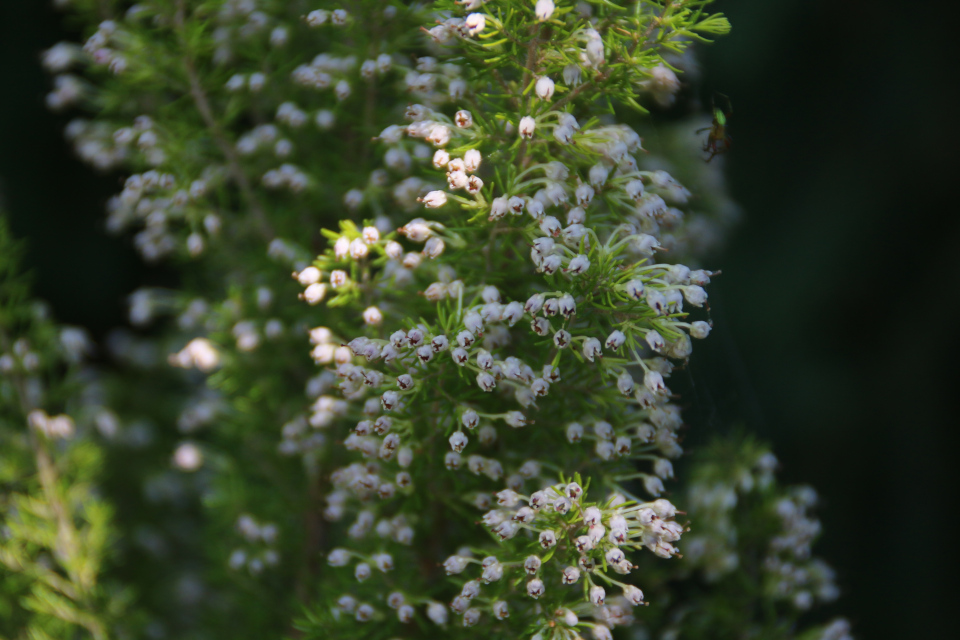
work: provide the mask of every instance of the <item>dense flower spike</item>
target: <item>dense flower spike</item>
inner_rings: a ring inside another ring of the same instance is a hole
[[[351,222],[326,235],[335,243],[311,267],[331,275],[351,264],[357,285],[338,284],[330,306],[352,304],[363,296],[384,311],[371,331],[345,336],[352,357],[331,364],[356,431],[343,442],[360,459],[334,473],[339,519],[354,510],[386,518],[402,509],[408,493],[390,491],[388,500],[368,505],[369,496],[398,470],[393,451],[402,444],[422,453],[413,483],[460,482],[499,545],[489,547],[482,562],[452,541],[444,568],[449,575],[465,576],[459,596],[452,593],[449,608],[464,626],[503,624],[549,626],[551,617],[535,611],[579,611],[572,624],[616,625],[619,617],[602,608],[592,617],[579,603],[590,603],[563,585],[617,588],[628,605],[644,604],[642,591],[627,581],[640,548],[664,559],[676,556],[684,525],[672,519],[677,509],[664,500],[649,502],[665,490],[662,478],[672,477],[669,459],[681,454],[677,433],[682,421],[665,382],[674,366],[690,356],[690,334],[705,335],[688,320],[683,304],[704,305],[707,294],[691,280],[689,268],[650,259],[667,231],[682,234],[684,213],[665,204],[684,205],[687,192],[669,173],[639,168],[640,137],[627,125],[591,122],[588,107],[556,81],[572,63],[582,69],[577,80],[604,83],[620,94],[650,78],[641,68],[608,79],[598,70],[607,60],[604,35],[590,28],[590,13],[559,13],[553,3],[538,3],[534,15],[480,13],[480,3],[451,8],[454,16],[429,32],[451,48],[418,63],[418,72],[460,55],[480,70],[492,53],[473,46],[474,39],[528,32],[531,75],[525,79],[505,70],[504,83],[532,83],[523,100],[488,99],[481,119],[466,100],[455,98],[448,113],[426,82],[410,81],[422,95],[406,111],[407,122],[387,127],[379,138],[387,168],[402,169],[393,188],[398,205],[411,213],[382,238],[424,247],[421,252],[370,260],[366,252],[349,251],[358,234]],[[599,495],[588,504],[579,480],[561,482],[564,469],[518,460],[535,434],[555,446],[554,462],[575,458]],[[640,20],[614,8],[597,9],[606,19],[633,29],[658,17],[652,4]],[[603,417],[570,416],[564,396],[576,388],[587,406],[606,406]],[[557,18],[572,34],[566,42],[548,43],[536,34]],[[366,424],[381,412],[394,422],[392,433],[380,440]],[[434,147],[416,168],[396,159],[417,153],[421,140]],[[383,543],[357,540],[357,558],[367,556]],[[480,595],[502,604],[486,612],[472,604]],[[557,549],[548,564],[529,552],[532,548]],[[521,582],[502,580],[521,566],[533,577]],[[448,616],[415,607],[416,612],[442,625]],[[655,68],[663,55],[653,46],[644,64]],[[591,436],[580,425],[561,426],[572,417],[587,423]],[[415,199],[404,192],[413,179],[420,195]],[[636,471],[637,461],[653,459],[649,471]],[[403,292],[422,292],[421,304]],[[488,187],[476,174],[497,178]],[[485,496],[503,486],[494,503]],[[370,257],[383,251],[370,243]],[[417,528],[414,535],[435,535]]]

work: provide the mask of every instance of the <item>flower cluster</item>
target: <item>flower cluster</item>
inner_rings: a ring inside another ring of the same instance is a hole
[[[130,321],[150,337],[112,336],[109,351],[128,367],[114,397],[122,415],[99,411],[112,444],[162,460],[162,469],[142,486],[154,512],[125,531],[158,559],[153,571],[177,587],[179,606],[151,605],[152,635],[187,635],[191,620],[209,620],[208,636],[238,625],[224,613],[243,617],[251,638],[289,630],[292,604],[305,613],[294,624],[308,638],[367,633],[403,637],[425,627],[526,638],[610,638],[612,628],[637,622],[653,628],[651,610],[673,605],[663,586],[686,571],[680,544],[700,567],[737,563],[710,559],[708,536],[691,537],[679,508],[706,509],[720,527],[735,527],[735,515],[694,494],[676,499],[670,489],[685,427],[675,375],[712,330],[707,289],[716,274],[700,266],[736,213],[718,183],[717,166],[700,162],[695,122],[663,127],[655,142],[645,138],[645,106],[673,104],[694,42],[727,32],[724,16],[706,14],[707,2],[565,3],[552,0],[440,0],[428,6],[358,0],[348,5],[257,0],[148,0],[96,25],[83,46],[57,44],[42,60],[56,78],[49,106],[98,105],[96,121],[74,120],[67,129],[79,155],[103,170],[124,167],[123,189],[108,203],[108,229],[131,232],[144,259],[185,265],[182,290],[141,289],[130,298]],[[767,546],[768,599],[780,601],[827,587],[804,562],[814,530],[799,494],[782,508],[785,533]],[[192,549],[228,572],[204,582],[163,552],[187,531],[201,530]],[[28,368],[24,345],[0,356],[0,371]],[[182,505],[192,499],[205,508],[202,526],[190,520]],[[89,348],[76,335],[63,337],[64,347],[80,355]],[[143,418],[172,414],[173,434]],[[155,392],[126,397],[138,379]]]
[[[330,563],[345,566],[351,557],[364,560],[353,568],[363,586],[345,596],[357,621],[381,615],[374,603],[377,582],[392,589],[390,575],[368,581],[370,558],[427,533],[426,522],[403,519],[398,540],[395,520],[421,492],[451,474],[464,500],[485,511],[482,521],[505,549],[484,548],[484,583],[527,562],[531,545],[557,559],[557,581],[571,585],[581,580],[597,589],[581,603],[564,589],[553,595],[535,554],[524,587],[485,597],[476,581],[467,582],[449,606],[465,625],[546,625],[554,621],[521,597],[550,599],[572,629],[592,625],[596,634],[630,616],[621,609],[596,612],[594,622],[579,622],[576,612],[604,604],[602,583],[619,585],[632,605],[642,602],[642,591],[607,574],[628,574],[633,567],[623,551],[645,547],[661,558],[674,557],[683,526],[671,520],[677,509],[664,499],[650,503],[634,495],[639,488],[656,498],[674,473],[670,459],[682,454],[678,434],[683,421],[666,379],[692,352],[692,341],[709,335],[709,320],[690,318],[685,306],[705,308],[711,272],[654,260],[666,233],[682,236],[691,193],[666,171],[640,167],[641,137],[626,124],[603,124],[552,99],[561,88],[543,72],[519,114],[509,100],[491,101],[483,112],[456,101],[452,117],[435,107],[444,101],[427,99],[406,108],[406,124],[391,125],[380,134],[385,170],[382,193],[391,194],[398,209],[416,211],[413,194],[422,209],[392,230],[373,219],[364,229],[347,220],[325,234],[333,246],[296,275],[306,303],[363,307],[365,331],[336,340],[330,327],[312,329],[313,360],[334,375],[343,404],[326,395],[319,398],[310,424],[327,432],[346,422],[350,432],[339,438],[356,459],[334,471],[325,516],[335,521],[355,518],[349,528],[350,545],[340,548]],[[432,596],[425,599],[407,587],[397,613],[402,624],[422,614],[441,625],[449,620]],[[604,504],[585,504],[579,484],[556,485],[569,463],[612,497]],[[576,59],[594,73],[604,64],[599,32],[588,30]],[[520,29],[526,17],[511,26],[486,13],[481,26],[465,36]],[[476,547],[447,561],[447,572],[481,552]],[[558,467],[529,452],[532,442],[549,451]],[[370,190],[354,200],[360,210],[373,200]],[[638,460],[650,465],[650,471],[636,469]],[[465,46],[466,57],[484,54]],[[492,509],[492,491],[501,503]]]

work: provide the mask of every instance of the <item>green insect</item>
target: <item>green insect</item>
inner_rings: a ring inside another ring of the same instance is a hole
[[[702,128],[696,131],[698,134],[704,131],[710,131],[703,147],[703,151],[707,152],[711,155],[705,161],[710,162],[715,156],[728,152],[732,146],[732,139],[727,133],[727,119],[733,112],[732,107],[728,98],[721,94],[717,94],[722,97],[726,105],[726,109],[717,107],[714,100],[712,105],[713,117],[711,126]]]

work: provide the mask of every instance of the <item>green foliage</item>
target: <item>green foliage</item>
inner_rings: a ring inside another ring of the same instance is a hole
[[[3,590],[0,638],[72,638],[78,629],[84,630],[82,637],[105,639],[114,636],[109,627],[123,614],[129,594],[101,584],[100,579],[110,546],[115,542],[112,526],[113,509],[96,494],[93,484],[101,472],[101,452],[94,442],[72,439],[73,421],[67,416],[49,419],[39,406],[56,406],[71,389],[66,359],[55,339],[56,329],[44,316],[42,308],[30,304],[26,279],[18,272],[21,249],[11,237],[4,218],[0,218],[0,357],[5,357],[0,384],[0,586]],[[67,432],[47,428],[56,419],[69,428]]]

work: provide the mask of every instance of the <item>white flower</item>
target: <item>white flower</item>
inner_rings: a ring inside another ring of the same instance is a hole
[[[491,208],[489,216],[489,220],[498,220],[504,217],[509,209],[507,196],[499,196],[501,197],[494,198],[491,204]]]
[[[349,253],[350,245],[350,240],[344,236],[340,236],[334,244],[334,255],[339,260],[344,260]]]
[[[450,161],[450,154],[446,150],[442,149],[438,149],[434,154],[432,161],[435,168],[440,169],[446,166]]]
[[[557,311],[566,318],[569,318],[576,313],[576,303],[573,297],[568,294],[563,294],[557,301]]]
[[[545,590],[544,587],[544,583],[539,578],[534,578],[527,582],[527,592],[530,597],[537,599],[542,596]]]
[[[465,171],[469,172],[473,172],[477,171],[481,163],[482,155],[477,149],[470,149],[464,153],[463,161]]]
[[[534,199],[528,199],[526,205],[527,212],[534,220],[540,220],[544,214],[544,204],[540,200]]]
[[[391,259],[396,260],[401,258],[403,254],[403,250],[402,245],[392,240],[388,241],[384,248],[385,254]]]
[[[327,292],[327,286],[321,282],[316,282],[307,287],[306,290],[299,296],[309,304],[317,304],[322,301]]]
[[[572,143],[574,132],[575,132],[573,128],[567,125],[556,126],[553,132],[554,139],[561,144],[566,145]]]
[[[349,276],[345,270],[333,270],[330,275],[330,286],[335,289],[345,286],[349,283]]]
[[[673,478],[674,474],[673,466],[671,462],[664,458],[658,458],[654,464],[654,473],[661,478],[666,479]]]
[[[542,548],[547,549],[551,548],[556,545],[556,541],[557,542],[555,533],[551,530],[547,530],[540,533],[538,540]]]
[[[705,303],[707,299],[707,295],[704,289],[697,285],[691,285],[682,288],[683,294],[687,301],[691,304],[698,307],[702,307]]]
[[[652,392],[656,394],[664,392],[666,389],[662,375],[654,370],[649,370],[645,372],[644,381],[644,385]]]
[[[519,123],[519,132],[521,136],[528,139],[532,137],[536,127],[536,121],[530,116],[523,116]]]
[[[465,366],[469,359],[469,355],[467,351],[461,347],[459,347],[451,351],[451,356],[456,363],[461,366]]]
[[[663,315],[669,312],[666,298],[660,291],[651,288],[646,290],[645,297],[647,304],[659,315]]]
[[[589,204],[592,200],[595,194],[594,189],[588,184],[580,184],[575,191],[575,196],[578,203],[582,206]]]
[[[665,343],[661,335],[655,330],[649,330],[645,336],[645,340],[651,349],[656,352],[660,352],[664,349]]]
[[[439,208],[446,204],[447,200],[447,195],[444,191],[436,190],[430,192],[419,201],[422,201],[427,208]]]
[[[485,15],[478,13],[470,13],[465,20],[464,25],[467,29],[470,36],[474,36],[483,31],[485,27]]]
[[[555,237],[559,236],[562,229],[560,222],[554,216],[544,216],[539,223],[539,227],[543,235]]]
[[[462,414],[461,418],[461,422],[465,427],[469,429],[473,429],[477,427],[479,423],[479,416],[476,411],[472,409],[468,409]]]
[[[432,237],[427,240],[422,253],[426,258],[434,259],[440,256],[444,252],[445,244],[441,238],[437,237]]]
[[[579,275],[588,270],[590,266],[590,262],[586,255],[580,254],[571,259],[567,269],[565,271],[573,275]]]
[[[178,353],[171,356],[171,364],[185,368],[195,367],[204,372],[209,372],[216,368],[220,362],[220,357],[218,352],[212,342],[205,338],[197,338],[192,340]]]
[[[575,584],[580,578],[580,571],[577,567],[569,566],[563,569],[562,576],[562,584],[568,585]]]
[[[510,539],[516,536],[520,529],[519,524],[510,520],[502,522],[493,528],[493,532],[502,540]]]
[[[607,338],[605,342],[606,348],[610,350],[617,350],[625,343],[626,337],[620,330],[614,330]]]
[[[445,125],[436,125],[431,128],[426,139],[431,142],[436,146],[441,147],[449,143],[451,136],[450,128]]]
[[[373,555],[372,559],[380,572],[386,572],[392,570],[394,567],[394,563],[392,558],[389,554],[383,553]]]
[[[657,496],[661,494],[664,490],[664,486],[662,480],[656,476],[646,475],[643,480],[645,490],[652,495]]]
[[[539,21],[542,22],[549,20],[554,13],[555,7],[553,0],[537,0],[535,7],[535,14]]]
[[[524,311],[523,305],[516,301],[512,301],[504,307],[502,315],[502,320],[508,322],[510,326],[512,326],[521,319]]]
[[[350,554],[348,550],[341,548],[335,548],[328,554],[327,561],[330,566],[337,567],[345,566],[349,562]]]
[[[592,629],[592,633],[595,639],[596,640],[613,640],[612,632],[610,630],[607,626],[599,624],[595,624]]]
[[[602,163],[596,163],[589,171],[588,178],[591,185],[598,187],[605,183],[609,175],[610,169]]]
[[[601,65],[605,61],[604,54],[604,45],[602,39],[596,31],[591,29],[593,37],[588,40],[585,50],[585,54],[586,60],[581,60],[589,66],[595,67]]]
[[[476,625],[479,621],[481,616],[481,611],[475,608],[471,608],[464,612],[463,619],[463,626],[467,627]]]
[[[468,193],[472,195],[475,195],[479,193],[483,186],[483,180],[477,176],[474,175],[469,177],[468,183],[466,188]]]
[[[608,564],[615,565],[619,564],[625,560],[625,554],[620,548],[614,548],[607,551],[605,555],[605,558]]]
[[[432,360],[435,352],[431,345],[422,345],[416,350],[416,354],[418,358],[421,362],[425,364],[431,360]]]
[[[617,385],[618,390],[625,396],[630,396],[633,392],[635,388],[635,383],[632,377],[628,372],[623,371],[618,378]]]
[[[562,73],[565,84],[571,87],[575,87],[581,83],[582,69],[577,65],[571,64],[566,66],[565,66]]]
[[[601,343],[595,338],[589,338],[584,341],[582,352],[585,358],[591,362],[594,362],[594,358],[602,357]]]
[[[432,621],[439,626],[443,626],[447,623],[448,615],[446,607],[442,604],[437,602],[431,602],[427,608],[427,614],[431,621]]]
[[[322,274],[320,270],[313,266],[309,266],[298,273],[294,274],[298,281],[303,286],[308,286],[318,282],[322,276]]]
[[[538,97],[543,100],[550,100],[554,94],[555,90],[555,85],[553,80],[546,76],[541,76],[537,81],[535,87],[535,91]]]
[[[694,321],[690,327],[690,336],[699,339],[703,339],[707,337],[712,329],[708,322],[701,321]]]
[[[459,110],[455,115],[454,120],[455,124],[460,128],[467,128],[471,127],[473,123],[473,119],[472,115],[469,111],[463,110]]]
[[[323,25],[329,19],[329,12],[324,10],[314,10],[307,14],[306,19],[308,26],[313,27],[318,27]]]
[[[496,387],[496,380],[491,374],[485,371],[478,373],[476,380],[478,385],[483,391],[490,392]]]
[[[544,296],[538,293],[531,296],[526,302],[524,306],[524,311],[530,315],[534,315],[540,311],[544,304]]]
[[[369,252],[368,246],[362,239],[358,238],[349,243],[349,254],[352,259],[359,260],[367,256]]]
[[[600,606],[604,604],[605,600],[605,591],[603,587],[599,586],[592,586],[589,591],[589,597],[592,604],[596,606]]]
[[[203,455],[199,447],[192,443],[183,443],[176,448],[173,458],[174,465],[178,468],[184,471],[194,471],[200,468],[203,463]],[[59,437],[68,437],[69,433],[62,435],[68,430],[59,428],[59,424],[48,426],[51,433]],[[54,422],[57,418],[53,418],[50,422]],[[72,421],[69,423],[72,428]]]
[[[451,435],[448,441],[452,450],[458,453],[463,451],[463,450],[468,443],[468,438],[462,431],[458,431]]]
[[[480,314],[474,311],[471,311],[466,314],[464,318],[464,327],[475,335],[481,335],[483,331],[483,319]]]
[[[381,395],[381,403],[385,411],[389,411],[393,409],[398,404],[399,400],[399,394],[394,391],[388,391]]]
[[[380,233],[377,227],[372,226],[368,226],[363,228],[362,233],[363,240],[368,244],[374,244],[378,242],[380,238]]]
[[[639,279],[632,279],[625,286],[625,293],[631,298],[638,301],[644,297],[645,289],[643,281]]]
[[[374,326],[378,325],[382,322],[383,318],[381,311],[376,306],[370,306],[363,313],[363,317],[365,324]]]

